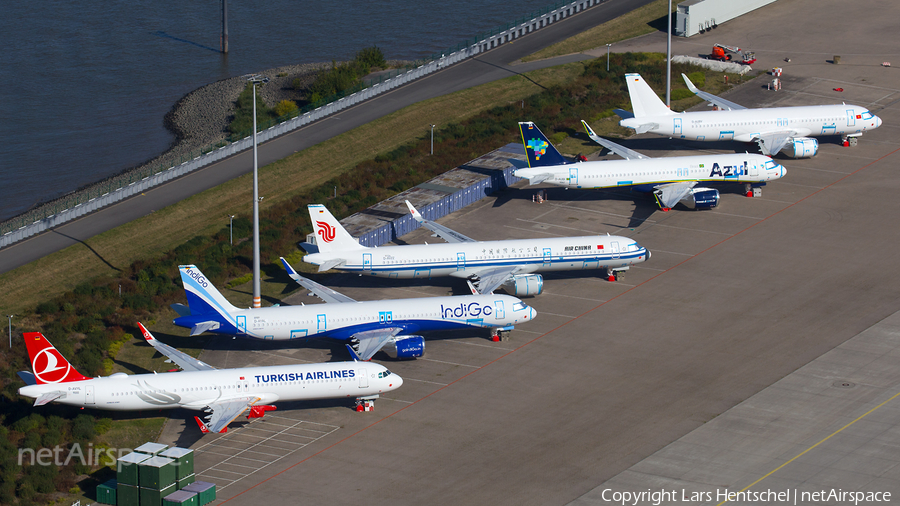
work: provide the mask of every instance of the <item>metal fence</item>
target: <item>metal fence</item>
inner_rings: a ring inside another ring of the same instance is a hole
[[[504,188],[512,185],[521,179],[513,175],[516,168],[512,166],[505,169],[493,171],[491,175],[468,187],[446,196],[432,203],[417,209],[426,220],[434,221],[478,201],[484,197]],[[400,237],[417,229],[421,226],[409,213],[359,236],[359,243],[364,246],[371,247],[377,246],[391,242]]]
[[[385,77],[366,88],[258,132],[258,143],[267,141],[414,80],[542,28],[607,0],[577,0],[552,5],[540,10],[533,17],[508,24],[440,54],[432,55],[431,61],[396,75]],[[163,169],[151,168],[133,174],[121,187],[114,189],[101,183],[70,199],[59,199],[59,206],[44,206],[43,210],[17,217],[0,225],[0,248],[4,247],[129,197],[135,194],[252,147],[252,135],[220,147],[203,149],[201,154],[176,166]]]

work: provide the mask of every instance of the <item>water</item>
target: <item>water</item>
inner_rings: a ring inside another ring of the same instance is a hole
[[[37,203],[50,200],[150,159],[166,150],[175,139],[163,126],[163,117],[179,99],[194,89],[219,80],[279,66],[353,58],[357,50],[376,44],[389,59],[419,59],[457,44],[467,38],[519,18],[552,3],[548,0],[456,0],[452,2],[424,2],[412,0],[324,1],[296,0],[229,0],[229,55],[220,54],[221,1],[190,2],[170,0],[116,2],[47,0],[42,2],[6,1],[0,25],[0,178],[0,221],[18,215]]]

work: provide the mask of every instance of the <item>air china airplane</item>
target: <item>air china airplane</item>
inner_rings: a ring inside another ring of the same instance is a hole
[[[732,140],[744,142],[756,142],[763,154],[773,156],[781,151],[794,158],[811,157],[817,153],[818,143],[812,136],[841,135],[844,143],[855,145],[856,139],[866,131],[878,128],[883,121],[863,107],[845,104],[833,105],[803,106],[749,109],[706,92],[701,91],[682,73],[683,80],[692,92],[721,109],[717,111],[689,112],[676,113],[670,110],[639,74],[625,74],[626,81],[634,113],[616,109],[616,114],[623,118],[620,122],[621,126],[632,128],[638,133],[648,132],[659,135],[697,141],[711,141]]]
[[[516,169],[514,176],[528,179],[531,185],[544,182],[568,188],[582,188],[589,189],[630,187],[638,191],[653,192],[659,207],[666,212],[681,200],[692,200],[695,208],[711,208],[717,205],[719,197],[717,189],[697,187],[700,183],[744,183],[748,195],[752,195],[751,188],[785,176],[785,169],[767,156],[755,154],[709,154],[679,157],[651,158],[599,137],[583,122],[591,138],[627,159],[569,163],[552,145],[545,135],[532,122],[520,122],[519,125],[528,159],[529,168]]]
[[[361,246],[323,205],[311,204],[308,208],[317,238],[317,252],[306,255],[303,262],[318,265],[320,272],[331,268],[373,276],[392,278],[424,278],[448,276],[466,279],[473,294],[477,293],[488,294],[504,285],[515,296],[541,294],[544,278],[536,272],[572,270],[606,269],[609,280],[613,281],[631,266],[649,259],[650,253],[630,238],[619,236],[592,236],[485,241],[477,241],[441,225],[428,221],[407,201],[407,206],[416,220],[449,243],[394,246],[372,248]]]
[[[220,370],[156,340],[148,330],[139,323],[145,341],[184,370],[179,372],[130,375],[120,372],[107,377],[89,378],[79,373],[40,332],[23,333],[34,373],[23,371],[18,373],[27,385],[19,389],[19,394],[35,399],[34,407],[54,402],[68,405],[115,411],[182,408],[206,412],[201,416],[194,417],[203,433],[224,433],[231,422],[249,409],[248,419],[264,417],[266,411],[276,410],[272,402],[342,398],[356,398],[358,402],[377,398],[379,394],[400,388],[404,380],[377,363],[340,362],[226,369]]]
[[[347,342],[347,348],[356,360],[368,360],[382,348],[391,358],[415,358],[424,354],[424,338],[415,332],[472,328],[489,328],[496,337],[502,331],[512,330],[514,324],[532,320],[537,312],[517,298],[507,295],[477,295],[434,297],[372,301],[356,301],[331,289],[300,276],[282,259],[289,274],[318,297],[333,304],[321,304],[240,309],[230,304],[195,265],[184,265],[179,267],[189,306],[178,304],[172,306],[180,316],[173,320],[174,324],[191,330],[192,337],[205,331],[250,338],[274,340],[320,337],[327,337]]]

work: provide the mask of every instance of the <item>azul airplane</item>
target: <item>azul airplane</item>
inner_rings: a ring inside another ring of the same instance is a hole
[[[626,74],[626,80],[633,109],[633,113],[616,109],[617,114],[623,118],[620,122],[621,126],[632,128],[638,133],[650,132],[654,134],[690,140],[705,141],[734,140],[744,142],[756,142],[763,154],[773,156],[782,151],[795,158],[810,157],[817,153],[818,141],[812,136],[841,135],[845,145],[856,145],[856,139],[866,131],[878,128],[883,121],[863,107],[845,104],[833,105],[802,106],[749,109],[706,92],[701,91],[682,73],[683,78],[690,91],[718,107],[718,111],[687,112],[677,113],[670,110],[639,74]]]
[[[33,372],[18,372],[27,385],[19,389],[19,394],[35,399],[35,406],[56,402],[61,404],[115,411],[182,408],[206,412],[202,417],[194,417],[203,433],[225,433],[230,423],[249,409],[248,419],[264,417],[266,411],[276,410],[272,402],[342,398],[355,398],[359,401],[377,398],[379,394],[400,388],[404,380],[379,364],[355,362],[339,362],[225,369],[218,369],[158,341],[139,323],[146,342],[184,370],[179,372],[130,375],[120,372],[107,377],[89,378],[79,373],[40,332],[23,333]]]
[[[424,354],[424,338],[415,332],[472,328],[489,328],[495,333],[512,329],[514,324],[533,320],[536,312],[517,298],[506,295],[479,295],[434,297],[360,302],[300,276],[282,259],[291,277],[324,301],[339,303],[240,309],[230,304],[195,265],[184,265],[179,267],[189,306],[178,304],[172,306],[181,316],[172,321],[176,325],[191,329],[191,336],[207,331],[250,338],[278,340],[318,337],[327,337],[347,342],[347,348],[356,360],[368,360],[383,347],[392,358],[415,358]]]
[[[667,211],[681,200],[691,200],[696,208],[708,208],[717,206],[719,197],[716,189],[696,187],[701,183],[744,183],[749,196],[751,186],[757,186],[784,176],[786,170],[767,156],[755,154],[709,154],[679,157],[651,158],[599,137],[583,122],[591,138],[626,159],[569,163],[552,145],[545,135],[532,122],[520,122],[519,124],[530,167],[516,170],[514,176],[528,179],[530,185],[546,182],[564,187],[592,189],[626,187],[653,193],[660,208]]]
[[[408,208],[418,222],[449,243],[391,246],[372,248],[361,246],[323,205],[311,204],[308,208],[317,238],[318,252],[304,256],[303,261],[319,266],[319,272],[333,268],[373,276],[392,278],[423,278],[448,276],[466,279],[473,293],[488,294],[504,285],[516,296],[541,294],[544,279],[537,272],[572,270],[605,269],[611,281],[631,266],[649,259],[650,253],[630,238],[619,236],[594,236],[478,241],[436,223],[427,220],[407,201]]]

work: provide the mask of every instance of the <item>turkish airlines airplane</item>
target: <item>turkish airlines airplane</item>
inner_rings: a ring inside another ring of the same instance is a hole
[[[634,129],[638,133],[648,132],[659,135],[697,141],[713,141],[732,140],[744,142],[756,142],[763,154],[773,156],[781,151],[794,158],[811,157],[817,153],[818,143],[814,136],[841,135],[844,143],[855,145],[858,137],[865,132],[879,127],[883,121],[864,107],[846,104],[765,108],[748,108],[700,90],[682,73],[683,80],[691,91],[721,109],[716,111],[688,112],[678,113],[671,111],[639,74],[625,74],[626,81],[634,113],[616,109],[616,114],[623,118],[620,122],[621,126]]]
[[[337,362],[226,369],[218,369],[158,341],[139,323],[144,339],[159,352],[184,370],[179,372],[130,375],[121,372],[105,377],[90,378],[80,374],[40,332],[23,333],[33,372],[22,371],[18,373],[27,385],[19,389],[19,394],[35,399],[34,407],[52,402],[102,410],[123,411],[182,408],[206,412],[195,419],[203,433],[224,433],[231,422],[249,409],[247,419],[264,417],[266,411],[276,410],[273,402],[341,398],[356,398],[357,402],[375,399],[382,393],[398,389],[404,381],[380,364],[356,362]]]
[[[319,272],[334,268],[369,276],[392,278],[426,278],[447,276],[466,279],[472,293],[488,294],[504,285],[515,296],[541,294],[544,278],[537,272],[606,269],[609,280],[613,281],[633,265],[649,259],[650,253],[631,238],[620,236],[590,236],[478,241],[441,225],[427,220],[407,201],[407,205],[414,219],[449,243],[371,247],[361,246],[323,205],[310,204],[308,208],[317,240],[316,251],[305,256],[302,261],[319,266]]]
[[[716,207],[719,199],[719,191],[697,185],[723,183],[744,183],[747,194],[752,196],[751,189],[784,176],[785,168],[767,156],[756,154],[708,154],[678,157],[651,158],[597,136],[586,123],[582,122],[593,140],[608,148],[626,159],[569,163],[552,145],[547,137],[531,122],[520,122],[519,126],[528,159],[529,168],[521,168],[514,171],[515,176],[528,179],[530,186],[544,182],[568,188],[596,189],[629,187],[635,190],[653,193],[660,208],[666,212],[681,200],[691,201],[696,209]]]
[[[368,360],[382,348],[393,358],[415,358],[424,354],[424,338],[416,332],[476,328],[489,328],[494,335],[511,330],[515,324],[532,320],[536,314],[535,310],[516,298],[508,295],[469,295],[370,301],[357,301],[313,281],[300,276],[282,259],[290,276],[328,304],[281,306],[242,309],[231,305],[194,264],[179,267],[188,302],[187,306],[175,303],[172,307],[180,316],[173,320],[174,324],[191,330],[191,336],[207,331],[214,333],[259,339],[278,340],[319,337],[327,337],[344,341],[353,357],[358,360]]]

